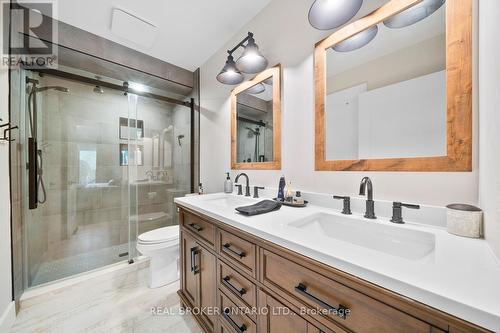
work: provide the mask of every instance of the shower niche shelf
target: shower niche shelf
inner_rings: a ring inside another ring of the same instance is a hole
[[[144,145],[132,145],[130,148],[128,144],[121,143],[119,146],[120,162],[120,166],[127,166],[131,165],[144,166]]]

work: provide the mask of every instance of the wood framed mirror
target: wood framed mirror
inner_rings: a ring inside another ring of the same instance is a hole
[[[420,4],[422,0],[391,0],[372,13],[342,28],[316,44],[314,59],[315,91],[315,169],[319,171],[388,171],[445,172],[472,171],[472,0],[442,0],[434,12],[421,20],[402,27],[404,15]]]
[[[281,170],[281,65],[277,65],[260,73],[251,80],[245,82],[235,88],[231,94],[231,168],[238,170],[244,169],[251,170]]]

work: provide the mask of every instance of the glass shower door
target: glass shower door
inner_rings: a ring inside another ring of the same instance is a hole
[[[25,227],[27,266],[27,286],[31,287],[95,269],[135,257],[135,239],[137,235],[137,224],[133,222],[137,215],[137,188],[129,179],[135,178],[137,163],[127,157],[125,161],[123,151],[135,151],[140,138],[122,136],[120,119],[135,120],[137,110],[133,98],[124,96],[123,92],[107,89],[105,94],[97,93],[93,86],[48,75],[36,76],[28,72],[34,78],[27,86],[25,109],[25,135],[23,147],[27,148],[28,139],[36,139],[35,158],[28,159],[29,151],[25,149],[26,157],[32,168],[34,159],[38,170],[34,182],[26,181],[28,195],[24,202],[36,201],[31,210],[25,205]],[[137,122],[130,121],[129,131],[138,131]],[[31,198],[35,193],[29,190],[29,184],[36,189],[36,199]],[[29,179],[31,168],[26,171],[25,180]]]

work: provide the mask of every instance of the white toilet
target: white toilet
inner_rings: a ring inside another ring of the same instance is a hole
[[[151,258],[150,263],[150,271],[149,288],[157,288],[173,282],[179,279],[179,226],[175,225],[156,229],[139,235],[137,245],[137,250],[142,254]]]

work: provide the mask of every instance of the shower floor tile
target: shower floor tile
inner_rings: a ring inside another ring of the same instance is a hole
[[[64,258],[42,263],[39,267],[38,271],[33,280],[30,286],[35,286],[93,270],[118,262],[128,259],[128,256],[120,257],[118,255],[129,251],[129,244],[122,244],[118,245]],[[135,243],[131,245],[135,249]]]

